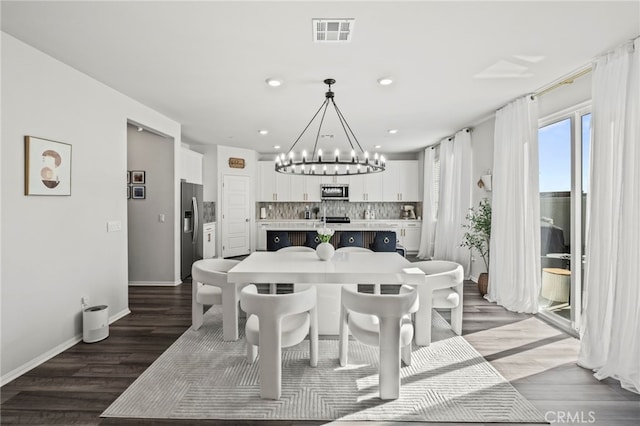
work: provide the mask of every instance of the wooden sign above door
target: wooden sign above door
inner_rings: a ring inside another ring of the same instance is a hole
[[[228,161],[229,167],[231,168],[235,168],[244,169],[245,167],[245,160],[242,158],[238,158],[230,157]]]

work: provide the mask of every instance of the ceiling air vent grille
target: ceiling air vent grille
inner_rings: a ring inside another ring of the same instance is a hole
[[[314,42],[324,43],[349,42],[351,41],[354,25],[354,19],[348,18],[343,19],[312,19],[313,29],[313,34]]]

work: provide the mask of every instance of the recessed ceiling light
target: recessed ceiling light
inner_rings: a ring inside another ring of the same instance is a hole
[[[396,129],[389,129],[388,132],[390,134],[394,134],[398,133],[398,130]]]
[[[262,129],[264,130],[260,130],[257,132],[261,135],[267,135],[269,132],[270,131],[266,130]]]
[[[272,87],[277,87],[281,85],[283,81],[276,79],[269,78],[265,80],[268,85]]]
[[[381,145],[375,145],[374,148],[376,149],[380,149],[381,147]]]
[[[142,132],[144,129],[142,127],[138,127],[137,130],[138,132]]]
[[[390,85],[394,82],[393,81],[390,77],[384,77],[377,80],[379,84],[385,86]]]
[[[274,145],[273,148],[275,149],[279,149],[282,147],[279,145]]]

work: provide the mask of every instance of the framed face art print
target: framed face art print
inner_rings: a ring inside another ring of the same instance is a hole
[[[72,145],[31,136],[25,136],[25,195],[58,195],[67,196],[71,195],[71,177]]]

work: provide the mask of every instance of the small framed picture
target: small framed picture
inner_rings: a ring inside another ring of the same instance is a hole
[[[145,186],[132,186],[131,189],[132,192],[131,197],[133,199],[145,199],[146,197],[146,193]]]
[[[145,171],[131,171],[131,183],[134,184],[145,184]]]
[[[127,199],[130,199],[131,197],[131,187],[129,186],[127,186]]]
[[[131,171],[127,171],[127,184],[131,184]]]

